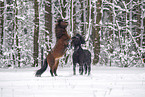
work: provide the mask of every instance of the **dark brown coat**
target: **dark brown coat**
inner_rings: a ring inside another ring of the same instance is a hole
[[[49,53],[46,60],[45,60],[43,68],[42,66],[41,69],[36,72],[36,76],[41,76],[41,75],[46,69],[48,64],[49,64],[51,76],[53,76],[53,73],[56,77],[57,76],[56,71],[58,66],[59,60],[65,53],[69,43],[70,37],[67,33],[66,28],[68,24],[66,23],[68,22],[66,22],[61,19],[59,19],[56,25],[55,30],[56,39],[56,43],[54,47]]]

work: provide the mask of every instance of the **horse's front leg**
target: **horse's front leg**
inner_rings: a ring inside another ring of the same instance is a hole
[[[79,63],[79,71],[80,75],[83,75],[83,63]]]
[[[77,63],[73,62],[73,75],[76,75],[76,64]]]

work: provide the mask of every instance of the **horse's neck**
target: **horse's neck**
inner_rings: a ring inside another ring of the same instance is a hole
[[[56,30],[60,30],[66,32],[66,29],[58,26],[58,24],[55,28],[55,32]]]
[[[81,46],[76,46],[74,49],[74,51],[78,51],[82,49]]]

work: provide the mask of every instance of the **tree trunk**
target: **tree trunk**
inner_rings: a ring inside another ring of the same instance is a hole
[[[74,7],[73,2],[74,4],[73,0],[71,0],[71,5],[70,10],[71,8],[70,13],[70,22],[71,26],[71,30],[74,34],[73,28],[74,30],[74,17],[73,19],[74,9],[75,11]]]
[[[4,2],[0,1],[0,57],[4,56],[3,55],[2,49],[3,43],[3,13],[2,15],[4,8]]]
[[[34,31],[34,38],[33,42],[34,48],[33,46],[34,50],[33,55],[34,62],[33,67],[38,66],[38,60],[39,46],[38,40],[39,36],[39,13],[38,6],[39,8],[38,1],[36,0],[34,0],[34,5],[35,15],[34,24],[35,22]]]
[[[144,5],[143,0],[141,2],[142,5],[139,7],[142,9],[141,12],[141,35],[140,39],[141,43],[140,41],[140,47],[144,47],[143,46],[145,43],[144,44],[145,39],[144,36],[145,38],[144,33],[144,29],[145,31],[144,26],[145,28],[144,23],[144,10],[143,12],[144,7],[143,7],[145,4]]]
[[[45,5],[45,45],[47,50],[51,49],[52,37],[52,11],[51,13],[52,7],[51,8],[52,4],[51,6],[51,0],[46,0]],[[49,36],[49,40],[48,39]],[[49,43],[47,42],[49,41]]]
[[[86,19],[87,23],[87,27],[86,34],[88,37],[86,37],[86,39],[87,41],[85,42],[89,41],[90,36],[92,28],[92,24],[91,26],[92,21],[91,16],[92,16],[91,13],[92,15],[91,11],[92,12],[91,8],[92,8],[91,0],[87,0],[87,18]],[[89,44],[90,43],[86,44],[89,45]]]
[[[61,0],[61,3],[60,1],[61,5],[62,13],[64,19],[66,16],[66,6],[65,6],[67,2],[65,1],[67,0]]]
[[[18,30],[17,32],[18,28],[18,24],[17,26],[18,22],[17,15],[18,15],[17,2],[17,0],[15,0],[15,16],[14,29],[16,37],[15,42],[16,40],[16,49],[17,57],[15,54],[16,59],[14,60],[18,61],[18,67],[20,67],[20,58],[21,60],[20,56],[20,52],[19,43]]]
[[[96,5],[97,7],[97,11],[96,22],[97,26],[94,28],[93,26],[92,36],[93,40],[93,44],[94,50],[93,48],[94,53],[94,57],[93,62],[94,65],[98,63],[99,59],[100,49],[100,37],[99,33],[100,29],[101,28],[99,24],[101,20],[101,7],[102,1],[100,0],[98,0]]]
[[[143,9],[140,8],[140,4],[138,4],[138,9],[137,7],[138,11],[137,14],[138,12],[137,17],[138,23],[137,21],[138,25],[137,23],[138,28],[137,26],[137,32],[138,32],[137,36],[139,36],[136,40],[139,46],[142,46],[140,45],[141,39],[140,35],[141,33],[141,10]]]
[[[85,3],[84,5],[85,1],[86,0],[80,0],[81,6],[81,31],[82,31],[81,33],[84,37],[85,35],[85,5],[84,7]]]
[[[145,48],[145,18],[144,16],[143,23],[144,30],[143,33],[143,45],[142,43],[144,50]]]
[[[4,19],[4,27],[5,25],[4,34],[4,50],[8,51],[9,53],[10,51],[9,55],[6,56],[7,60],[8,58],[7,64],[10,64],[10,66],[15,65],[16,60],[15,47],[14,41],[15,43],[14,37],[15,39],[14,34],[15,36],[14,29],[14,21],[15,23],[14,18],[14,9],[13,4],[15,3],[11,0],[4,0],[4,1],[7,6],[6,5],[4,12],[5,10],[4,14],[5,12]]]

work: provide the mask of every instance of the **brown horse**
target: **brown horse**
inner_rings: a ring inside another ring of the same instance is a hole
[[[53,73],[56,77],[57,75],[56,71],[58,66],[58,65],[60,57],[61,57],[65,54],[67,47],[69,43],[70,37],[67,33],[66,28],[68,24],[68,23],[64,21],[61,19],[60,18],[57,22],[55,29],[56,41],[56,43],[54,47],[49,53],[47,56],[47,57],[44,61],[44,63],[42,67],[37,71],[35,76],[40,77],[43,72],[47,69],[48,64],[49,64],[51,76],[53,76]]]

